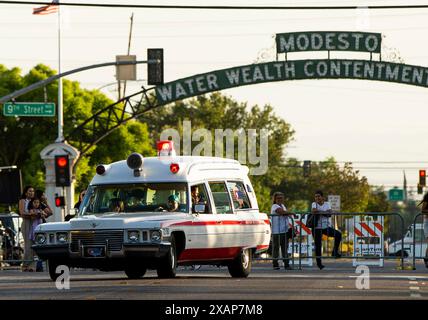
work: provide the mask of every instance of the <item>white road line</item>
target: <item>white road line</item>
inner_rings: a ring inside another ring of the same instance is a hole
[[[410,290],[421,290],[419,289],[421,288],[412,286],[411,285]]]
[[[416,293],[411,293],[411,295],[410,296],[414,298],[422,298],[421,294],[418,293],[414,294]]]
[[[409,284],[416,284],[417,286],[418,282],[419,281],[409,281]]]

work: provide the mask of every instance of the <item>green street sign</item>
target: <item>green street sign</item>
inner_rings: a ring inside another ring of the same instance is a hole
[[[404,199],[404,193],[403,189],[393,189],[389,190],[389,200],[392,201],[403,201]]]
[[[16,103],[8,102],[3,105],[3,116],[21,116],[44,117],[51,117],[55,116],[55,103],[44,103],[22,102]]]

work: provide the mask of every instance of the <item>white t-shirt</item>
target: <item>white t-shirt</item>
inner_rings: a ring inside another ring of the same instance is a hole
[[[285,233],[288,231],[289,227],[289,221],[288,216],[284,215],[278,215],[276,212],[277,209],[282,207],[284,209],[282,210],[287,210],[285,206],[283,204],[281,205],[277,204],[273,204],[271,208],[272,220],[272,234],[276,234]]]
[[[322,214],[318,220],[318,223],[316,227],[316,229],[325,229],[332,226],[331,223],[330,218],[325,216],[322,216]],[[329,202],[325,202],[321,205],[315,202],[313,202],[312,205],[312,209],[316,209],[320,211],[324,211],[331,210],[331,206]]]

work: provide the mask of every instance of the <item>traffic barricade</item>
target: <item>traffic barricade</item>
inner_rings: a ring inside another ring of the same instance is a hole
[[[296,237],[298,240],[293,243],[293,246],[289,246],[289,255],[299,259],[300,265],[313,266],[313,261],[312,257],[313,253],[313,243],[312,232],[310,228],[306,224],[306,220],[307,216],[301,213],[297,213],[292,221],[289,226],[296,230]]]
[[[383,267],[385,254],[384,247],[384,217],[376,215],[360,215],[355,217],[354,232],[354,238],[353,242],[354,252],[353,266],[364,265],[371,265]]]
[[[14,213],[7,213],[5,214],[0,214],[0,266],[1,268],[13,266],[20,266],[23,261],[24,251],[24,239],[21,230],[22,218],[18,214]]]
[[[404,237],[404,254],[412,257],[412,266],[415,271],[416,267],[416,260],[427,259],[427,243],[428,233],[425,232],[428,230],[425,230],[424,225],[426,222],[425,214],[420,213],[416,215],[414,219],[412,224]],[[408,243],[410,238],[412,239],[411,246],[407,246],[406,243]]]
[[[339,258],[352,259],[352,265],[356,266],[361,264],[384,267],[384,259],[397,259],[401,268],[404,268],[404,251],[399,250],[390,255],[386,250],[385,235],[385,230],[394,230],[396,234],[404,234],[404,220],[400,214],[393,212],[384,212],[380,213],[368,212],[345,213],[339,212],[331,212],[329,215],[331,229],[327,233],[326,229],[322,230],[320,249],[321,254],[317,255],[316,250],[317,246],[313,244],[314,252],[313,259],[334,259]],[[300,234],[297,245],[300,251],[298,263],[299,268],[307,264],[307,260],[304,254],[304,248],[310,248],[309,243],[309,239],[304,237],[306,223],[299,225]],[[341,240],[338,250],[338,252],[334,252],[334,241],[335,237]],[[304,213],[299,221],[306,221],[309,213]],[[314,230],[312,230],[311,242],[315,242],[315,237]]]

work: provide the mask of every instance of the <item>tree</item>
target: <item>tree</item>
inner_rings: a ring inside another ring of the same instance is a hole
[[[40,157],[40,151],[47,145],[54,142],[57,136],[57,117],[0,117],[0,166],[17,165],[22,171],[24,185],[30,184],[40,189],[44,189],[44,165]],[[95,166],[100,163],[107,163],[121,159],[125,159],[131,152],[137,151],[146,156],[155,154],[152,142],[150,141],[147,126],[139,122],[130,120],[111,133],[108,137],[92,148],[89,154],[83,156],[79,161],[76,172],[77,184],[77,191],[86,188],[95,171]],[[99,91],[82,89],[78,82],[64,79],[63,84],[64,118],[64,133],[66,137],[75,127],[81,124],[94,113],[114,102]],[[26,75],[22,76],[19,68],[8,69],[0,64],[0,94],[5,95],[54,75],[55,71],[44,65],[40,64],[30,70]],[[16,99],[18,101],[34,102],[47,101],[57,103],[57,82],[53,82],[45,87],[30,92]],[[78,141],[87,141],[83,133],[76,136],[75,141],[67,141],[72,144]]]
[[[285,173],[278,188],[285,192],[286,200],[290,207],[294,206],[298,209],[302,210],[303,203],[307,203],[306,210],[309,210],[310,204],[313,200],[315,191],[322,190],[326,196],[330,194],[341,196],[341,212],[363,212],[366,210],[369,198],[370,188],[366,178],[360,177],[358,171],[353,170],[352,165],[347,163],[341,168],[333,158],[329,158],[324,161],[311,163],[311,174],[306,179],[303,175],[302,163],[296,159],[289,159],[285,166]]]
[[[251,179],[255,190],[261,211],[269,212],[271,205],[271,191],[281,180],[281,176],[284,150],[289,142],[292,141],[294,132],[289,124],[274,114],[272,106],[266,105],[261,108],[257,105],[250,107],[245,103],[238,102],[230,97],[217,92],[209,95],[199,96],[195,98],[177,102],[151,111],[139,119],[147,123],[152,139],[158,140],[163,130],[170,128],[178,130],[183,142],[183,121],[190,121],[193,133],[196,129],[204,128],[210,131],[214,138],[216,129],[230,129],[234,131],[239,130],[258,129],[266,129],[268,134],[268,169],[264,175],[252,175]],[[238,138],[237,135],[234,139],[234,158],[238,160]],[[260,151],[260,140],[257,139],[256,149]],[[200,141],[192,141],[192,150]],[[215,141],[212,141],[212,150],[215,150]],[[251,167],[257,167],[247,162],[243,163]]]

